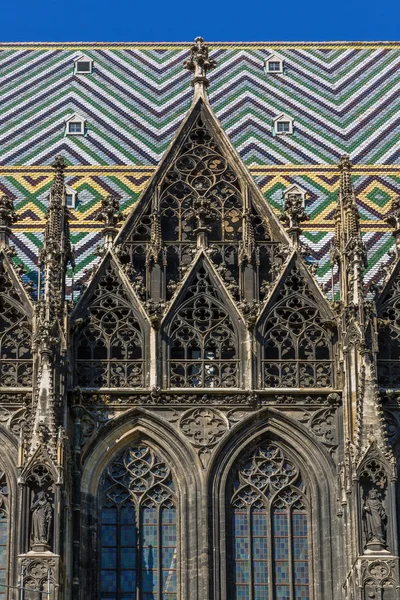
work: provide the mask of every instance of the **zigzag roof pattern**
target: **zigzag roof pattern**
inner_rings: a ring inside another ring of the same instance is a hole
[[[187,56],[189,44],[0,44],[0,99],[2,110],[0,121],[1,165],[46,165],[61,152],[71,165],[157,165],[190,104],[192,92],[181,63]],[[217,67],[213,72],[210,89],[210,105],[247,165],[282,164],[333,164],[342,153],[348,153],[355,164],[398,164],[400,156],[400,97],[398,93],[400,81],[400,43],[301,44],[215,44],[211,48],[211,56],[217,60]],[[76,112],[85,117],[88,126],[85,136],[66,137],[64,119]],[[273,136],[272,119],[285,112],[294,119],[294,133],[290,136]],[[74,60],[82,49],[94,62],[93,73],[86,75],[74,75]],[[264,59],[276,53],[284,60],[284,74],[265,74]]]

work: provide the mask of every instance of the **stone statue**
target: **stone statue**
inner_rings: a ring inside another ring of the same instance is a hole
[[[40,545],[48,546],[50,538],[50,533],[52,518],[52,506],[48,499],[47,495],[44,491],[40,491],[31,506],[32,518],[32,532],[33,546]]]
[[[387,518],[385,510],[381,502],[375,489],[371,489],[364,503],[363,510],[363,517],[367,546],[374,550],[386,547],[386,524]],[[377,547],[371,548],[376,545]]]

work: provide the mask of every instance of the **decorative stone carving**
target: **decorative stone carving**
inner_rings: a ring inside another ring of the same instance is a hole
[[[211,454],[211,448],[217,444],[228,429],[228,423],[225,417],[219,412],[215,410],[207,408],[200,408],[185,412],[179,422],[180,429],[197,449],[200,458],[204,468],[207,465]]]
[[[113,195],[109,195],[102,199],[100,212],[98,214],[97,219],[104,224],[102,234],[103,235],[106,248],[111,247],[113,241],[118,230],[118,224],[124,219],[124,215],[119,211],[119,198]]]
[[[215,60],[209,58],[209,49],[208,45],[204,43],[204,39],[200,36],[195,38],[194,44],[192,45],[190,58],[184,62],[184,67],[195,74],[192,81],[192,86],[200,85],[206,87],[209,85],[207,77],[207,72],[212,69],[215,68],[216,64]]]
[[[376,489],[373,488],[369,490],[367,497],[364,502],[362,515],[363,517],[366,540],[366,549],[376,551],[386,548],[386,530],[387,516],[384,508]]]
[[[53,514],[53,509],[47,495],[44,491],[39,491],[31,506],[32,518],[32,533],[31,537],[32,541],[32,550],[42,552],[49,548],[51,529]]]

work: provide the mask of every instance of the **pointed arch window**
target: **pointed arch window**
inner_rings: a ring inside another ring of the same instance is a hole
[[[28,320],[20,303],[20,299],[5,268],[1,264],[0,272],[0,386],[7,387],[32,386],[32,355],[31,351],[32,335]]]
[[[239,378],[238,341],[231,317],[219,298],[205,270],[201,268],[196,274],[195,280],[189,287],[185,298],[169,326],[168,335],[169,369],[168,367],[169,386],[178,388],[187,387],[202,387],[206,388],[221,387],[238,387]]]
[[[174,482],[168,465],[154,450],[142,443],[130,447],[120,454],[107,469],[100,488],[100,504],[101,508],[100,529],[101,546],[100,585],[100,599],[127,600],[133,598],[144,600],[177,600],[177,502]]]
[[[76,377],[77,385],[84,388],[119,387],[139,387],[144,386],[143,351],[144,345],[144,338],[142,330],[132,308],[131,303],[125,292],[114,268],[110,262],[105,273],[101,279],[89,302],[83,326],[79,331],[76,338]]]
[[[8,539],[9,528],[8,501],[8,487],[5,475],[1,470],[0,472],[0,585],[0,600],[5,600],[7,596],[6,591],[7,588],[3,587],[7,584],[7,571]]]
[[[265,318],[261,336],[262,344],[262,378],[264,387],[316,387],[321,388],[333,386],[333,355],[332,342],[330,336],[322,327],[322,318],[319,308],[298,268],[294,267],[286,279],[273,307]]]
[[[266,442],[239,464],[230,493],[229,503],[231,518],[231,527],[228,572],[231,576],[229,597],[233,600],[311,600],[310,579],[310,523],[309,504],[306,494],[306,489],[299,470],[295,464],[275,442]]]
[[[400,388],[400,277],[397,275],[379,311],[379,321],[382,325],[379,330],[378,337],[379,350],[378,357],[378,379],[379,383],[382,387],[393,388]]]

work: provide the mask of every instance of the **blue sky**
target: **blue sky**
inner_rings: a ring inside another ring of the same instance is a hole
[[[378,40],[384,41],[400,39],[400,0],[287,0],[283,1],[235,0],[90,0],[3,0],[1,11],[2,25],[0,35],[0,41],[188,41],[201,34],[208,41],[276,41]]]

